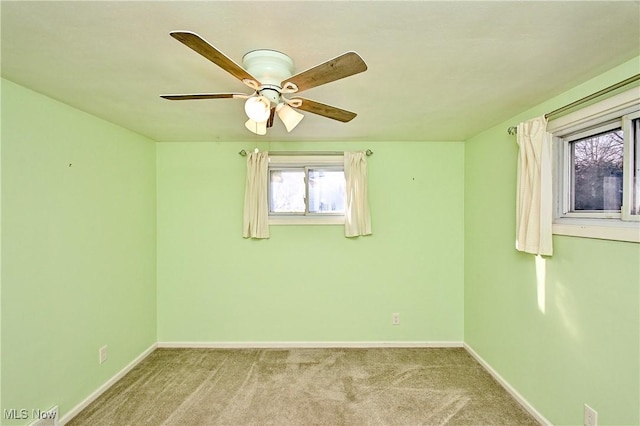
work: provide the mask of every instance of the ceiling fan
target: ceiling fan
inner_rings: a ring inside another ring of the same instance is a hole
[[[294,75],[292,59],[285,54],[274,50],[263,49],[251,51],[244,55],[241,67],[197,34],[189,31],[174,31],[169,34],[174,38],[228,72],[254,91],[250,94],[231,93],[167,94],[160,97],[171,100],[218,99],[245,99],[245,111],[249,119],[245,124],[246,128],[259,135],[266,135],[266,129],[272,126],[276,113],[284,124],[287,131],[293,130],[304,116],[295,109],[312,113],[343,122],[348,122],[355,117],[356,113],[308,99],[299,97],[297,93],[365,71],[368,67],[356,52],[348,52]]]

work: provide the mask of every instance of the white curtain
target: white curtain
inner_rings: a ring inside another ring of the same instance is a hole
[[[368,198],[367,179],[367,162],[365,152],[344,152],[344,170],[346,183],[345,234],[346,237],[353,237],[372,234],[371,227],[371,222]]]
[[[547,119],[542,116],[519,124],[517,128],[517,142],[519,146],[519,154],[517,172],[516,227],[516,250],[539,255],[552,256],[552,135],[546,131]]]
[[[247,154],[247,175],[245,191],[244,216],[243,221],[243,238],[269,238],[267,186],[269,157],[267,152],[251,152]]]

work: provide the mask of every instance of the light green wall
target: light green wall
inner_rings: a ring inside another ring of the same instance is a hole
[[[374,235],[347,240],[342,226],[272,226],[270,240],[246,240],[241,237],[246,164],[237,152],[242,148],[253,149],[253,144],[213,143],[159,143],[157,148],[158,204],[158,338],[160,342],[227,342],[351,341],[463,341],[463,143],[275,143],[259,145],[262,150],[362,150],[370,148],[376,153],[369,160],[370,201]],[[401,326],[391,326],[391,315],[395,311],[401,313]]]
[[[587,83],[472,138],[465,145],[465,341],[552,423],[562,425],[582,425],[583,404],[587,403],[597,411],[600,425],[640,425],[640,313],[640,244],[558,236],[554,237],[554,255],[546,260],[544,276],[536,273],[535,257],[515,251],[515,206],[517,146],[514,137],[508,135],[505,129],[519,122],[545,113],[640,72],[639,57]]]
[[[47,409],[59,403],[61,416],[79,403],[156,341],[155,270],[155,145],[152,141],[7,81],[2,80],[2,353],[2,409]],[[109,345],[109,360],[101,366],[98,362],[98,348],[105,344]],[[14,423],[27,424],[32,418]],[[3,418],[2,424],[13,424]]]

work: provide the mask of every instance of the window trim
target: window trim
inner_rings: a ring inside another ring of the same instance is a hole
[[[568,141],[565,137],[578,135],[582,132],[604,127],[608,124],[618,122],[618,128],[621,122],[624,130],[625,123],[624,118],[628,118],[626,126],[630,127],[631,120],[640,112],[640,90],[636,87],[548,122],[547,129],[553,136],[553,201],[554,207],[553,234],[580,237],[633,242],[640,243],[640,213],[629,218],[629,204],[626,200],[629,195],[629,165],[631,160],[627,153],[629,143],[625,143],[623,185],[624,186],[622,212],[593,214],[573,213],[569,212],[566,203],[570,182],[570,164],[568,164]]]
[[[344,156],[340,154],[316,155],[306,155],[300,152],[300,155],[270,155],[268,172],[270,176],[271,169],[304,169],[306,174],[310,169],[344,170]],[[307,211],[304,213],[273,213],[269,211],[268,218],[269,225],[344,225],[345,221],[345,215],[333,213],[311,213]],[[267,182],[269,193],[271,190],[270,179]],[[305,202],[305,210],[309,210]],[[304,191],[308,191],[307,187]]]

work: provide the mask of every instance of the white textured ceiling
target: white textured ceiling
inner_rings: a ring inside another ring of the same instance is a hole
[[[640,54],[640,2],[612,2],[456,1],[322,2],[218,1],[62,2],[1,1],[2,77],[159,141],[350,140],[381,141],[436,141],[463,140]],[[368,63],[369,71],[303,92],[305,97],[359,113],[356,119],[346,124],[307,113],[299,126],[289,135],[278,120],[266,136],[256,136],[244,129],[243,101],[230,99],[181,101],[166,101],[157,95],[166,93],[247,92],[241,82],[169,36],[171,30],[187,30],[196,32],[239,64],[247,51],[266,47],[284,52],[293,58],[299,72],[353,49]]]

